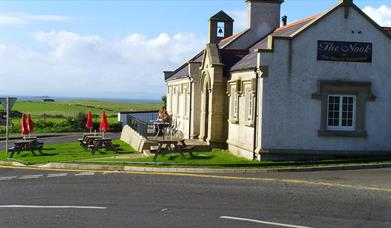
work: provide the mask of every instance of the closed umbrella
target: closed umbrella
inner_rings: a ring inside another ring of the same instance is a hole
[[[105,112],[103,112],[102,115],[100,124],[99,129],[99,131],[103,133],[103,139],[104,137],[104,133],[108,131],[109,130],[109,126],[107,120],[107,118]]]
[[[91,111],[89,111],[87,117],[87,121],[85,127],[88,129],[90,129],[90,133],[92,132],[93,124]]]
[[[24,137],[29,134],[28,128],[26,120],[25,114],[22,114],[21,127],[21,132],[23,137]]]
[[[28,113],[27,126],[27,127],[29,134],[30,137],[30,134],[33,130],[33,123],[31,117],[30,113],[29,115]]]

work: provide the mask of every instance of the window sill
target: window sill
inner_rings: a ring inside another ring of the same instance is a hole
[[[325,131],[319,130],[318,132],[318,136],[323,137],[358,137],[356,138],[361,137],[363,138],[368,136],[366,132],[367,131],[362,132],[352,131]]]
[[[232,124],[239,124],[239,121],[237,120],[230,120],[228,121]]]
[[[254,123],[252,122],[246,122],[245,126],[250,127],[254,127]]]

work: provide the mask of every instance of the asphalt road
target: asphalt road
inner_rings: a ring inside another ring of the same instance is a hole
[[[391,188],[373,182],[371,170],[326,172],[329,180],[325,180],[326,173],[319,173],[321,179],[315,179],[317,172],[307,173],[293,173],[262,174],[262,176],[229,177],[225,176],[190,176],[125,173],[101,173],[7,169],[0,169],[0,227],[170,227],[231,227],[235,228],[246,227],[391,227]],[[385,179],[379,182],[390,182],[390,168],[375,171]],[[357,180],[339,183],[337,178],[344,175]]]

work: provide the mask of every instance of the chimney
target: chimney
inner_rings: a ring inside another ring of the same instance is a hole
[[[271,32],[280,26],[280,13],[281,5],[285,0],[246,0],[248,7],[249,27],[256,36],[261,37]]]
[[[209,19],[209,43],[218,43],[222,40],[228,37],[233,35],[233,24],[234,20],[228,15],[223,11],[220,11]]]
[[[353,4],[353,0],[340,0],[340,2],[347,6],[352,6]]]
[[[287,24],[287,20],[288,18],[285,14],[282,18],[282,26],[286,26]]]

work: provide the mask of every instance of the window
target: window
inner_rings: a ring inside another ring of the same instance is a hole
[[[239,101],[238,92],[234,92],[233,99],[233,118],[236,119],[238,118],[238,111]]]
[[[328,130],[344,130],[351,131],[355,130],[355,106],[356,98],[355,96],[337,95],[328,95],[328,104],[327,127]]]
[[[239,121],[239,106],[240,86],[240,81],[230,81],[228,84],[228,90],[227,88],[230,103],[229,106],[230,106],[229,111],[229,119],[231,123],[238,123]]]
[[[244,81],[242,87],[244,88],[245,94],[244,92],[245,98],[245,106],[244,104],[245,110],[245,121],[247,126],[253,126],[254,120],[254,112],[255,106],[254,108],[255,102],[255,85],[254,87],[253,82],[252,80],[250,81]]]
[[[320,101],[321,103],[320,109],[321,113],[320,120],[320,128],[318,131],[318,136],[325,137],[366,137],[367,135],[365,128],[365,119],[366,103],[368,102],[375,101],[376,97],[372,94],[371,87],[371,82],[343,81],[322,81],[318,81],[317,92],[312,94],[312,98]]]
[[[252,93],[249,92],[247,95],[248,95],[247,98],[247,120],[250,121],[252,120],[253,116],[253,97]]]
[[[172,102],[172,88],[170,87],[168,87],[167,98],[166,97],[167,101],[166,99],[167,105],[167,111],[170,113],[172,113],[172,106],[171,108]]]
[[[188,95],[187,88],[184,88],[183,97],[184,95],[184,117],[187,118],[188,116]]]
[[[225,37],[225,23],[223,22],[218,22],[217,25],[217,37],[221,37],[221,38]]]

